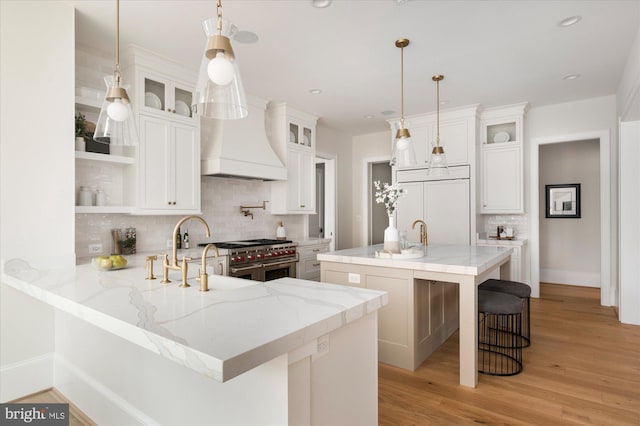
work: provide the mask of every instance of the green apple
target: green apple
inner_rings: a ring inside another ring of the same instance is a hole
[[[120,269],[126,266],[128,262],[127,262],[126,258],[120,255],[113,255],[109,257],[112,263],[112,267],[115,269]]]
[[[98,258],[97,265],[102,269],[103,269],[107,270],[112,268],[113,267],[113,263],[111,259],[110,258],[105,256],[102,256]]]

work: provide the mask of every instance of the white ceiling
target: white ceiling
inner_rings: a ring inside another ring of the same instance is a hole
[[[223,0],[223,16],[242,30],[255,32],[260,38],[256,44],[233,43],[246,92],[267,100],[280,100],[320,117],[323,124],[354,136],[389,129],[386,120],[400,115],[400,51],[394,44],[397,38],[409,38],[411,42],[405,50],[405,116],[435,111],[435,83],[430,79],[433,74],[445,74],[440,86],[442,109],[479,103],[487,107],[527,101],[536,106],[611,94],[615,92],[640,23],[640,0],[617,1],[569,0],[518,1],[334,0],[329,8],[312,8],[310,0]],[[198,70],[206,41],[201,26],[202,21],[216,15],[215,0],[120,0],[120,46],[134,43]],[[76,38],[79,44],[109,55],[115,54],[115,0],[69,0],[77,9]],[[559,21],[574,14],[583,17],[579,24],[566,28],[558,27]],[[563,76],[580,73],[580,78],[568,81]],[[322,88],[323,94],[311,95],[309,89]],[[390,116],[380,113],[389,110],[395,111]]]

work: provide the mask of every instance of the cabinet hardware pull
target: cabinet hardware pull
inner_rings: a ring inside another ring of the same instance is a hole
[[[171,201],[168,201],[168,205],[171,205]]]
[[[303,204],[299,206],[302,208],[303,208],[306,206]]]
[[[313,266],[316,267],[320,266],[320,264],[318,263],[314,263]]]
[[[318,252],[321,250],[319,249],[313,249],[313,252]]]

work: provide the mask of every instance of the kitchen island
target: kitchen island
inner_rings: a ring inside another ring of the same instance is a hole
[[[478,382],[477,363],[477,286],[498,269],[502,279],[509,279],[511,248],[446,245],[415,246],[410,253],[403,255],[390,255],[382,252],[382,244],[318,254],[318,259],[321,263],[321,281],[325,282],[386,291],[389,295],[389,304],[379,312],[379,361],[407,369],[414,370],[459,327],[460,384],[475,388]]]
[[[99,424],[377,424],[377,311],[387,303],[386,293],[287,278],[262,283],[221,276],[209,276],[209,292],[201,292],[194,278],[190,279],[191,288],[180,288],[179,274],[171,275],[172,284],[161,284],[159,280],[145,280],[144,255],[129,257],[129,267],[121,270],[97,272],[91,265],[81,265],[69,270],[35,270],[23,259],[5,262],[2,273],[3,283],[55,308],[55,354],[51,355],[55,386]]]

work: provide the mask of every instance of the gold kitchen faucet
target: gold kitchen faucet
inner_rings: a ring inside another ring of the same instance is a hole
[[[420,223],[420,242],[425,246],[429,245],[428,244],[428,240],[427,227],[426,223],[422,220],[419,219],[414,221],[411,228],[414,229],[416,224]]]
[[[172,258],[170,262],[166,253],[163,262],[163,279],[161,282],[164,284],[171,282],[168,277],[168,273],[169,269],[180,270],[182,273],[182,282],[180,287],[187,287],[191,286],[187,282],[188,261],[193,259],[184,256],[180,265],[178,264],[177,255],[176,237],[181,225],[188,220],[193,219],[200,221],[204,225],[206,233],[206,237],[210,237],[210,230],[206,221],[199,216],[189,215],[181,219],[176,225],[172,234]]]

